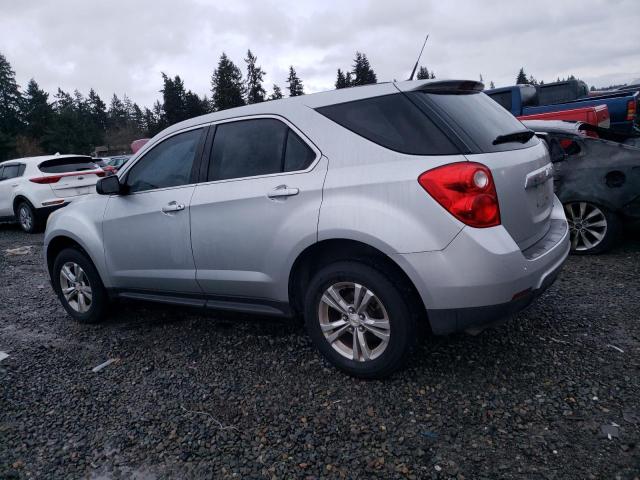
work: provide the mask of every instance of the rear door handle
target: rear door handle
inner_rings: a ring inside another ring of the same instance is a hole
[[[272,199],[285,197],[294,196],[299,193],[299,188],[290,188],[285,185],[280,185],[271,191],[267,194],[268,198]]]
[[[162,208],[162,213],[166,213],[164,214],[181,211],[185,209],[185,207],[183,204],[179,204],[175,201],[172,201]]]

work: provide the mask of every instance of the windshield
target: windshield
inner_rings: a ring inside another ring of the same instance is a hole
[[[435,94],[436,93],[414,92],[419,98],[434,109],[451,123],[453,127],[458,129],[471,141],[476,144],[482,153],[527,148],[537,144],[537,138],[533,137],[523,142],[521,136],[511,136],[513,141],[495,141],[518,132],[527,131],[526,127],[500,105],[483,93]]]

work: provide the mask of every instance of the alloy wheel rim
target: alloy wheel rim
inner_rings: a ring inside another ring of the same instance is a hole
[[[364,362],[374,360],[384,353],[389,343],[390,335],[390,323],[388,313],[380,299],[370,290],[361,284],[353,282],[339,282],[333,284],[326,289],[321,298],[318,309],[318,316],[321,329],[325,338],[334,350],[344,357],[353,361]]]
[[[602,242],[606,234],[608,228],[606,217],[600,208],[592,204],[585,202],[567,203],[564,207],[569,225],[572,250],[581,251],[586,251],[594,248]]]
[[[92,302],[92,291],[90,283],[83,269],[76,262],[66,262],[62,267],[60,271],[60,286],[64,297],[69,306],[74,310],[80,313],[85,313],[91,308]]]
[[[32,224],[32,220],[31,215],[27,208],[28,207],[23,206],[22,208],[21,206],[19,213],[19,217],[20,223],[24,229],[28,230],[31,229]]]

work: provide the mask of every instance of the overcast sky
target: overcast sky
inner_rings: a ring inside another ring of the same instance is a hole
[[[78,89],[85,94],[92,87],[107,101],[112,93],[125,94],[141,105],[150,106],[159,96],[162,72],[183,77],[187,89],[210,96],[210,77],[223,50],[245,71],[244,58],[249,47],[267,73],[265,84],[269,92],[274,82],[284,89],[288,66],[293,63],[308,93],[333,88],[337,68],[349,69],[356,50],[366,53],[380,81],[407,78],[426,32],[431,35],[421,62],[441,78],[478,78],[481,73],[487,86],[492,79],[497,86],[514,84],[519,67],[545,82],[573,74],[598,87],[640,78],[640,0],[536,0],[431,1],[423,0],[319,0],[315,1],[263,0],[149,0],[0,0],[0,50],[13,66],[22,87],[33,77],[47,91]]]

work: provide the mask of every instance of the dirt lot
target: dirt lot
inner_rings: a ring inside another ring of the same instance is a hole
[[[0,362],[0,478],[297,478],[638,479],[640,468],[640,234],[633,232],[615,252],[598,257],[570,257],[561,278],[537,303],[508,324],[474,338],[464,335],[426,339],[408,368],[387,381],[362,382],[340,374],[318,357],[301,327],[295,323],[184,311],[160,306],[121,304],[108,322],[92,327],[71,322],[52,293],[41,260],[41,235],[27,236],[13,226],[0,224],[0,350],[10,355]],[[7,256],[5,249],[33,245],[27,255]],[[91,369],[109,359],[118,359],[95,374]]]

